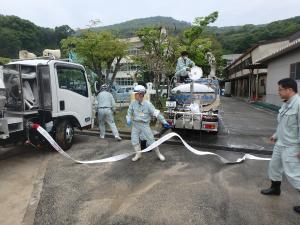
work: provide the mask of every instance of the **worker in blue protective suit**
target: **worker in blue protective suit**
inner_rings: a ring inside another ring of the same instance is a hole
[[[132,159],[132,161],[136,161],[141,158],[141,154],[140,137],[147,140],[147,145],[150,145],[155,142],[154,136],[152,132],[149,124],[152,116],[155,116],[163,124],[165,128],[170,128],[170,126],[164,118],[160,113],[152,104],[152,103],[143,99],[146,92],[145,87],[141,85],[137,85],[134,89],[135,101],[131,102],[130,106],[129,106],[126,118],[128,126],[132,126],[131,137],[131,141],[135,151],[136,151],[136,155]],[[161,154],[158,147],[155,148],[155,152],[161,161],[165,161],[165,157]]]
[[[98,108],[98,114],[99,124],[100,134],[100,138],[104,138],[105,136],[105,123],[108,123],[114,136],[116,140],[121,141],[122,139],[119,135],[117,128],[115,124],[113,114],[115,111],[115,101],[112,95],[108,90],[108,85],[105,84],[101,86],[100,92],[97,96]]]
[[[188,75],[191,70],[192,69],[190,68],[195,66],[195,63],[191,60],[188,57],[188,53],[187,51],[183,51],[182,53],[181,51],[181,57],[178,58],[176,68],[175,76],[180,79],[180,82],[184,82],[185,79],[189,77]]]
[[[279,95],[284,101],[278,115],[278,125],[275,134],[270,139],[271,142],[275,143],[271,160],[269,164],[269,169],[268,173],[271,181],[271,188],[261,190],[261,194],[268,195],[280,195],[281,191],[280,187],[283,173],[285,174],[287,179],[296,189],[300,191],[300,98],[297,92],[297,84],[295,80],[290,78],[286,78],[278,81],[278,91]],[[297,213],[300,213],[300,206],[295,206],[294,209]]]

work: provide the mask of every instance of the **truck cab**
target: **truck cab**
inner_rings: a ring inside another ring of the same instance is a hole
[[[3,68],[3,80],[6,90],[6,103],[0,121],[0,139],[7,139],[13,134],[31,139],[34,134],[29,132],[28,123],[38,123],[50,133],[61,147],[65,150],[69,149],[73,143],[74,131],[74,127],[81,129],[86,128],[91,126],[92,116],[92,109],[91,92],[86,73],[82,65],[60,60],[44,59],[34,59],[30,60],[20,60],[6,64]]]

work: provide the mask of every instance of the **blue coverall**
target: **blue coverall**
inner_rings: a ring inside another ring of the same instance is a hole
[[[147,141],[147,145],[150,145],[155,142],[154,136],[152,132],[149,124],[152,116],[155,116],[164,124],[168,123],[160,113],[157,112],[157,111],[151,102],[144,100],[140,103],[139,101],[135,100],[130,105],[128,109],[127,116],[127,118],[131,118],[132,119],[132,123],[131,140],[133,146],[139,145],[140,136],[141,136]],[[154,113],[158,113],[157,115]]]
[[[183,77],[188,75],[188,73],[186,69],[192,67],[196,66],[195,65],[195,63],[191,60],[188,58],[184,59],[182,56],[178,58],[176,68],[175,76],[179,77],[182,76],[183,76]]]

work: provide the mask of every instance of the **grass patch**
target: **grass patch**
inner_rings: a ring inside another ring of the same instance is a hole
[[[129,106],[124,106],[126,107],[121,107],[117,108],[116,112],[114,115],[114,119],[118,130],[121,131],[126,131],[130,132],[131,131],[131,127],[128,127],[126,122],[126,118],[128,107]],[[157,130],[158,130],[162,127],[161,126],[160,122],[155,119],[157,118],[153,118],[150,124],[151,128]],[[161,111],[162,116],[165,109],[165,106],[166,98],[161,98],[161,107],[157,108]],[[95,129],[98,129],[98,118],[96,118]],[[110,131],[110,128],[108,124],[106,124],[106,130]]]
[[[114,116],[115,122],[118,129],[124,131],[131,131],[131,128],[127,126],[126,119],[126,118],[128,107],[121,107],[123,108],[118,108]]]

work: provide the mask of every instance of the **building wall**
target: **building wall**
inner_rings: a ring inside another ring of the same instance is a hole
[[[127,55],[123,58],[121,59],[120,63],[121,65],[119,70],[116,75],[115,81],[116,85],[121,86],[129,86],[133,85],[134,81],[134,78],[138,70],[138,66],[136,65],[132,59],[132,56],[137,56],[141,54],[141,49],[143,46],[143,44],[138,37],[130,37],[132,38],[120,39],[129,43],[129,47],[127,51]],[[113,70],[109,71],[109,76],[111,79]],[[113,67],[115,67],[116,62],[116,58],[113,63]]]
[[[266,87],[266,102],[272,104],[279,106],[281,106],[282,102],[278,94],[277,89],[278,89],[277,82],[281,79],[285,78],[290,77],[290,64],[298,62],[300,62],[300,49],[295,50],[289,53],[270,62],[269,61],[268,68],[268,73]],[[300,80],[297,80],[298,86],[298,90],[300,90]]]
[[[245,69],[248,65],[255,64],[258,60],[271,53],[285,46],[290,42],[287,40],[284,41],[280,41],[271,43],[262,44],[258,46],[254,47],[248,52],[243,55],[228,68],[228,71],[233,70],[234,72],[227,77],[231,82],[233,87],[232,90],[233,91],[232,95],[247,98],[251,97],[251,99],[256,100],[265,100],[266,88],[266,79],[267,69],[253,69],[250,82],[252,87],[247,86],[249,82],[251,71],[250,69]],[[251,90],[248,89],[251,88]]]
[[[222,55],[222,59],[225,60],[226,64],[226,66],[228,66],[233,63],[236,59],[240,57],[242,54],[229,54],[227,55]]]

